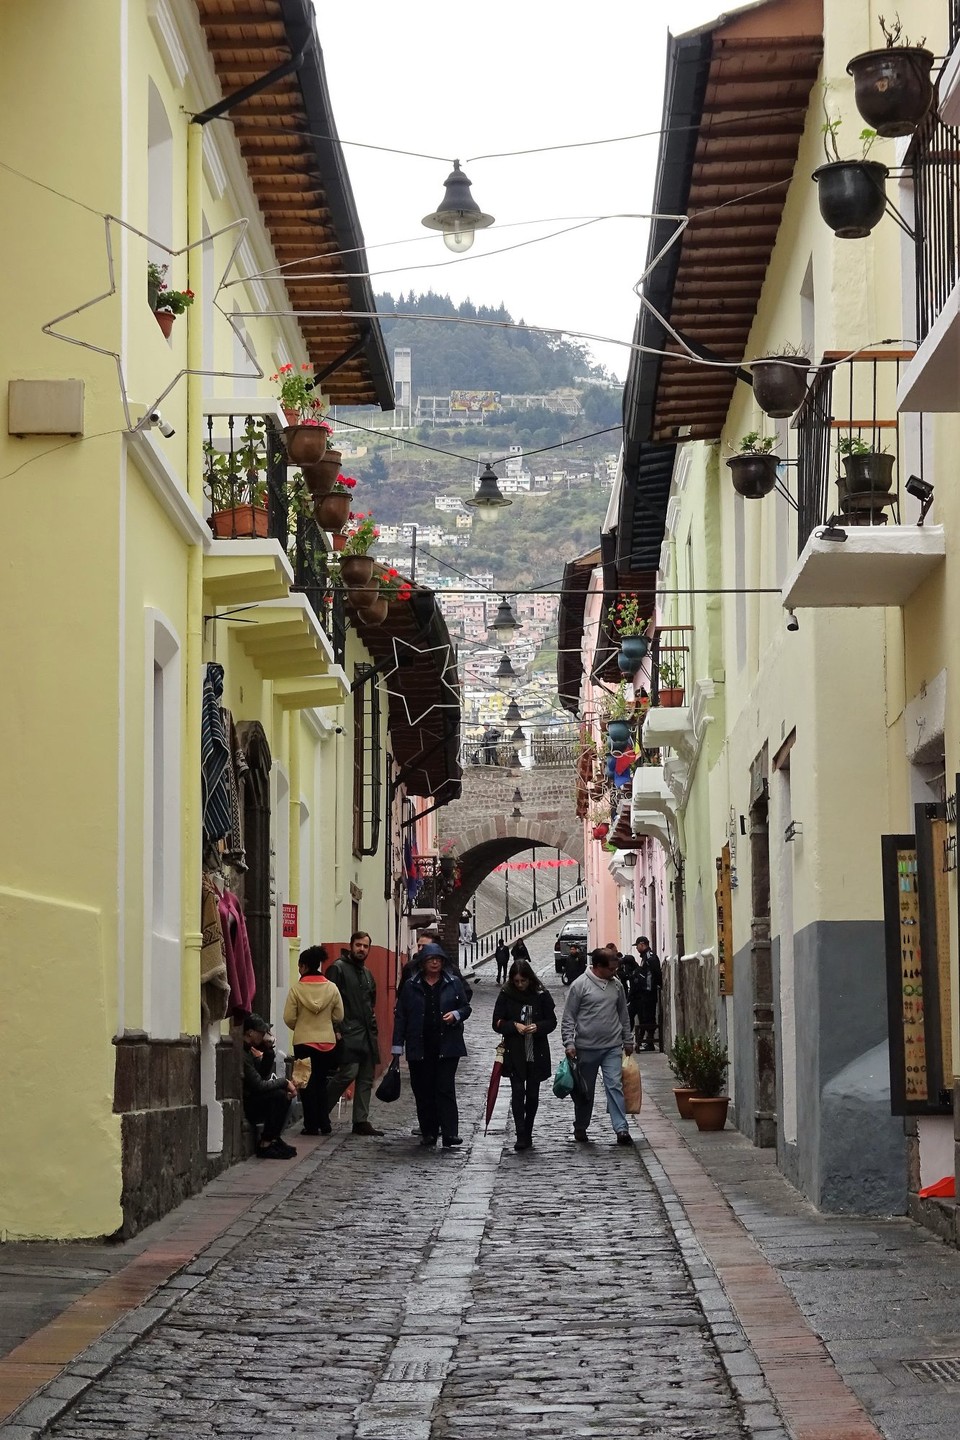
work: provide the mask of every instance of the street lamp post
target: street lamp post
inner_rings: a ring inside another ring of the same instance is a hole
[[[536,882],[537,878],[536,861],[536,843],[532,848],[533,859],[532,880],[532,907],[535,912],[537,908],[537,891]]]
[[[557,893],[556,897],[559,902],[561,895],[561,851],[558,846],[557,853]]]
[[[504,925],[508,927],[510,923],[509,900],[509,860],[504,865],[505,910]]]

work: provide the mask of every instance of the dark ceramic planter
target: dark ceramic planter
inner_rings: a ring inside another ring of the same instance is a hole
[[[625,675],[634,675],[648,653],[649,643],[645,636],[625,636],[620,638],[620,650],[617,657],[617,662],[620,672]]]
[[[885,182],[888,175],[887,167],[877,162],[865,161],[842,161],[827,164],[818,168],[811,177],[818,183],[818,200],[822,218],[838,238],[866,238],[883,217],[886,201]]]
[[[935,95],[930,73],[935,59],[931,52],[921,47],[892,47],[862,53],[851,60],[845,69],[854,78],[856,107],[866,123],[885,139],[911,135],[930,110]]]
[[[302,471],[306,485],[315,498],[320,498],[331,493],[340,473],[341,452],[327,448],[323,458],[317,462],[302,465]]]
[[[389,607],[387,599],[378,597],[372,604],[364,605],[358,612],[358,619],[364,624],[371,627],[376,627],[382,624],[387,617]]]
[[[780,457],[769,454],[745,454],[732,457],[725,462],[730,469],[734,488],[738,494],[749,499],[759,499],[770,493],[775,485]]]
[[[842,461],[845,474],[845,483],[841,488],[847,495],[867,492],[874,493],[887,493],[892,489],[894,456],[886,453],[871,452],[867,454],[845,456]]]
[[[631,737],[629,724],[622,720],[612,720],[608,722],[607,733],[611,748],[615,750],[622,750],[629,746]]]
[[[349,518],[351,499],[350,495],[345,493],[323,495],[320,499],[315,499],[314,512],[317,523],[321,529],[331,532],[341,530]]]
[[[810,363],[805,356],[764,357],[763,363],[755,363],[752,370],[754,396],[762,411],[772,418],[790,418],[800,406],[806,394],[806,379]]]

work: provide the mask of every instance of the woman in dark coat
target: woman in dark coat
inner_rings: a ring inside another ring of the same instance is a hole
[[[514,960],[522,959],[528,962],[530,961],[530,955],[523,939],[519,938],[512,946],[510,952]]]
[[[504,1074],[511,1080],[512,1106],[517,1136],[515,1150],[526,1150],[532,1146],[532,1130],[539,1103],[541,1083],[553,1073],[547,1036],[558,1026],[553,1000],[526,959],[516,959],[511,966],[506,984],[502,988],[495,1004],[492,1028],[504,1037]]]
[[[428,944],[420,952],[420,967],[397,994],[392,1053],[399,1056],[405,1049],[416,1105],[422,1146],[433,1147],[441,1135],[444,1149],[460,1145],[455,1079],[459,1059],[467,1053],[463,1035],[463,1023],[472,1013],[464,981],[454,971],[440,945]]]

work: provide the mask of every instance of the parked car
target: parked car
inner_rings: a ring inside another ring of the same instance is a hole
[[[558,975],[564,975],[566,961],[570,953],[571,944],[576,944],[586,952],[588,928],[586,920],[568,920],[558,933],[555,943],[555,970]]]

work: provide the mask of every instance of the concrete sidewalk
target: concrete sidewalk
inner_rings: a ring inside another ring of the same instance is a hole
[[[850,1440],[862,1433],[851,1420],[847,1429],[798,1424],[798,1408],[820,1399],[824,1405],[834,1386],[815,1366],[798,1388],[782,1370],[788,1360],[801,1375],[815,1353],[792,1324],[784,1298],[791,1302],[873,1422],[866,1435],[878,1432],[888,1440],[945,1440],[960,1433],[960,1254],[905,1217],[885,1219],[820,1215],[779,1173],[773,1151],[756,1149],[736,1130],[704,1135],[677,1114],[665,1057],[642,1055],[645,1094],[641,1126],[738,1315],[792,1433],[832,1435]],[[761,1257],[771,1267],[774,1284],[749,1262]],[[771,1334],[791,1339],[788,1345],[769,1344]]]

